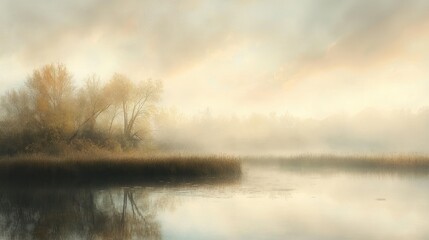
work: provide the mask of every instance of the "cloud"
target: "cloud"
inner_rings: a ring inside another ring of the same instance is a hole
[[[364,81],[363,92],[369,91],[381,81],[380,73],[399,64],[424,63],[424,55],[428,53],[426,29],[429,15],[429,2],[422,0],[403,1],[399,0],[347,0],[343,1],[329,0],[321,2],[312,0],[294,1],[275,0],[269,1],[201,1],[191,0],[162,2],[153,0],[104,1],[100,0],[56,1],[41,0],[37,1],[5,0],[0,2],[0,67],[10,72],[0,74],[2,85],[15,81],[21,81],[33,69],[49,62],[65,62],[78,80],[95,71],[107,79],[113,72],[125,72],[133,79],[152,77],[165,80],[167,104],[175,104],[193,112],[202,105],[232,112],[236,109],[247,109],[251,111],[296,110],[301,105],[309,105],[302,99],[309,95],[319,96],[330,87],[348,95],[349,85]],[[320,99],[320,104],[330,105],[335,111],[337,103]],[[186,96],[197,95],[193,102]],[[354,95],[350,102],[360,100]],[[220,93],[228,92],[226,97],[213,91]],[[296,107],[283,107],[292,104]],[[307,112],[313,111],[309,106]]]
[[[334,33],[333,41],[330,43],[320,52],[305,54],[294,62],[294,70],[291,78],[306,75],[316,74],[334,68],[347,68],[360,71],[373,69],[396,58],[411,57],[403,55],[408,53],[407,52],[409,46],[418,41],[422,42],[429,36],[424,29],[426,29],[429,23],[429,3],[420,1],[411,1],[407,2],[401,1],[358,1],[344,9],[342,14],[334,21],[336,24],[330,28]],[[429,51],[429,47],[423,46],[424,51]]]

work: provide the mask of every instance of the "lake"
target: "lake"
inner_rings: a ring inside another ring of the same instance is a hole
[[[2,239],[261,239],[429,239],[429,176],[425,174],[406,174],[383,172],[359,172],[343,170],[321,171],[314,169],[307,171],[286,168],[275,164],[268,165],[243,163],[243,177],[239,180],[227,181],[175,183],[171,182],[163,182],[153,185],[102,187],[92,188],[78,187],[40,187],[30,188],[2,187],[0,194],[0,230]]]

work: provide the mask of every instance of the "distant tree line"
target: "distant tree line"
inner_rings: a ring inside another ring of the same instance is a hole
[[[203,154],[224,153],[257,155],[266,154],[319,154],[324,153],[355,154],[369,153],[380,154],[402,153],[429,154],[429,108],[425,107],[415,112],[408,110],[379,110],[369,108],[355,114],[337,114],[321,118],[302,118],[287,114],[278,113],[266,114],[259,113],[235,115],[216,115],[208,111],[202,112],[198,115],[185,115],[174,109],[162,109],[157,114],[156,126],[158,128],[154,137],[154,144],[164,152],[185,152],[189,151]]]
[[[145,140],[149,138],[151,117],[155,112],[162,93],[162,83],[158,81],[146,80],[138,82],[132,82],[126,75],[115,73],[110,80],[103,84],[98,76],[94,75],[87,78],[83,87],[77,88],[73,83],[72,75],[63,64],[49,64],[33,71],[23,87],[6,92],[1,98],[0,114],[0,154],[36,153],[41,152],[53,154],[62,153],[66,151],[82,151],[100,149],[119,151],[138,147]]]

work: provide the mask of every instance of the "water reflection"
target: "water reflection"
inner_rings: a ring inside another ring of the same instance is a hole
[[[120,187],[106,186],[102,188],[51,187],[40,188],[6,187],[0,188],[0,235],[0,239],[177,239],[387,239],[428,239],[429,211],[429,178],[426,174],[416,176],[401,172],[380,174],[342,170],[332,171],[327,174],[323,171],[290,171],[281,166],[257,166],[250,164],[243,166],[243,175],[239,182],[220,184],[208,184],[204,182],[190,182],[182,184],[167,182],[141,187]]]
[[[160,224],[155,220],[157,203],[149,199],[149,195],[144,189],[137,192],[132,189],[122,189],[103,191],[99,191],[91,189],[26,189],[12,190],[1,190],[0,197],[0,230],[6,239],[143,239],[161,239]]]

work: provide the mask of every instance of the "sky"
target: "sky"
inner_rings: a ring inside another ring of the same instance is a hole
[[[90,74],[97,73],[105,82],[116,72],[125,74],[135,81],[150,79],[161,79],[164,84],[163,106],[191,114],[198,113],[207,109],[216,114],[286,113],[302,117],[322,117],[339,113],[357,113],[366,109],[404,109],[416,111],[429,104],[429,0],[323,0],[274,0],[260,1],[252,0],[220,1],[202,0],[165,1],[61,0],[0,0],[0,92],[22,85],[33,70],[49,63],[63,62],[72,73],[77,86]]]

